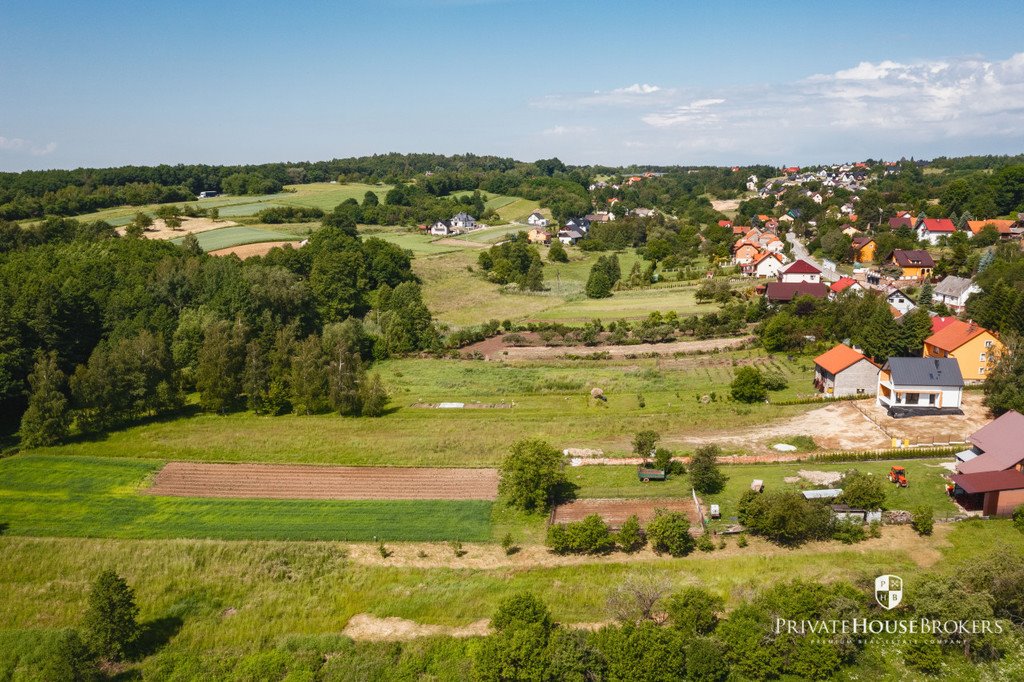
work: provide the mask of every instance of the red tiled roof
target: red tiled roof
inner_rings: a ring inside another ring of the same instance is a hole
[[[839,344],[828,351],[815,358],[814,362],[831,374],[835,375],[862,360],[868,359],[863,354],[843,344]]]
[[[988,225],[992,225],[996,229],[999,234],[1010,234],[1012,227],[1016,221],[1002,219],[998,220],[994,219],[988,220],[970,220],[966,222],[972,234],[977,234]]]
[[[796,261],[784,270],[784,274],[820,274],[821,270],[809,263],[801,259]]]
[[[852,278],[844,276],[830,286],[831,291],[835,293],[839,293],[845,290],[851,286],[858,283]]]
[[[728,220],[719,220],[717,224],[721,227],[732,227],[732,221]]]
[[[951,476],[951,480],[969,494],[973,494],[1007,490],[1015,490],[1024,489],[1024,474],[1014,469],[961,474]]]
[[[931,232],[956,232],[956,225],[949,218],[925,218],[923,221],[923,225],[926,231]]]
[[[941,330],[956,321],[958,319],[950,315],[946,317],[936,316],[931,317],[931,329],[933,334]]]
[[[889,225],[891,229],[897,229],[900,227],[904,226],[912,228],[914,222],[912,218],[908,217],[894,217],[889,219]]]
[[[953,320],[950,324],[944,325],[942,329],[925,339],[925,343],[949,352],[954,351],[972,339],[988,331],[978,325],[957,320]]]

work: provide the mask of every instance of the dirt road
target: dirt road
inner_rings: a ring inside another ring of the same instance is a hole
[[[753,336],[686,341],[651,344],[579,346],[510,346],[505,344],[502,336],[497,336],[462,348],[462,354],[479,352],[487,359],[513,360],[518,359],[551,359],[566,355],[588,355],[594,353],[606,353],[614,358],[651,353],[657,353],[666,358],[676,353],[693,353],[741,347],[754,340]]]

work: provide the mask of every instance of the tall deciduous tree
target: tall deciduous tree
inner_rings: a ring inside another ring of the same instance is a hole
[[[515,443],[501,465],[499,491],[510,505],[527,511],[544,510],[553,502],[559,489],[566,484],[565,460],[562,454],[545,441],[534,439],[525,439]]]
[[[70,413],[66,394],[66,377],[59,368],[56,353],[52,351],[47,353],[40,352],[37,356],[35,366],[29,378],[30,391],[27,409],[21,418],[20,435],[22,446],[28,448],[52,445],[60,442],[67,437],[70,425]]]
[[[225,413],[236,405],[240,396],[245,356],[245,335],[243,325],[222,320],[211,324],[206,328],[202,345],[199,350],[196,377],[196,386],[200,393],[200,402],[204,409],[221,413]]]

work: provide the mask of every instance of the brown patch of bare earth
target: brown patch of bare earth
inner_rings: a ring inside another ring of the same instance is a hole
[[[288,245],[298,246],[298,241],[272,241],[258,243],[248,244],[210,251],[208,253],[215,256],[235,255],[244,260],[251,257],[266,255],[271,249]]]
[[[518,360],[553,359],[566,355],[587,355],[595,353],[606,353],[613,358],[656,353],[662,356],[670,356],[676,353],[694,353],[735,348],[742,346],[752,341],[754,337],[723,338],[702,340],[680,341],[652,344],[576,346],[557,346],[535,345],[512,346],[505,343],[504,336],[495,336],[480,342],[472,344],[461,349],[464,354],[479,353],[487,359]],[[520,334],[527,343],[535,342],[534,338],[525,334]]]
[[[446,636],[459,638],[488,635],[490,631],[489,619],[480,620],[465,626],[458,627],[419,623],[411,620],[395,617],[382,618],[363,613],[351,617],[342,633],[355,640],[372,641],[401,641],[430,636]]]
[[[164,220],[159,218],[154,219],[152,226],[144,231],[143,236],[148,239],[159,239],[168,240],[180,238],[189,233],[198,233],[226,227],[238,226],[236,222],[224,220],[214,220],[204,217],[183,217],[181,227],[174,229],[167,227]],[[118,227],[117,232],[123,235],[126,229],[125,227]]]
[[[614,528],[620,527],[632,515],[638,516],[640,523],[645,524],[654,518],[657,509],[686,513],[693,527],[700,527],[701,523],[700,516],[690,499],[671,498],[673,499],[582,499],[559,505],[554,510],[552,522],[558,524],[579,521],[595,513]]]
[[[301,465],[226,464],[170,462],[157,475],[147,493],[156,495],[227,498],[304,499],[354,500],[359,499],[416,500],[493,500],[497,497],[498,475],[496,469],[305,466]]]

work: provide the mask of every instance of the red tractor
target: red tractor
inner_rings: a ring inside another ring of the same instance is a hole
[[[900,487],[906,488],[908,485],[905,468],[898,466],[892,466],[888,475],[888,478],[892,483],[896,484]]]

